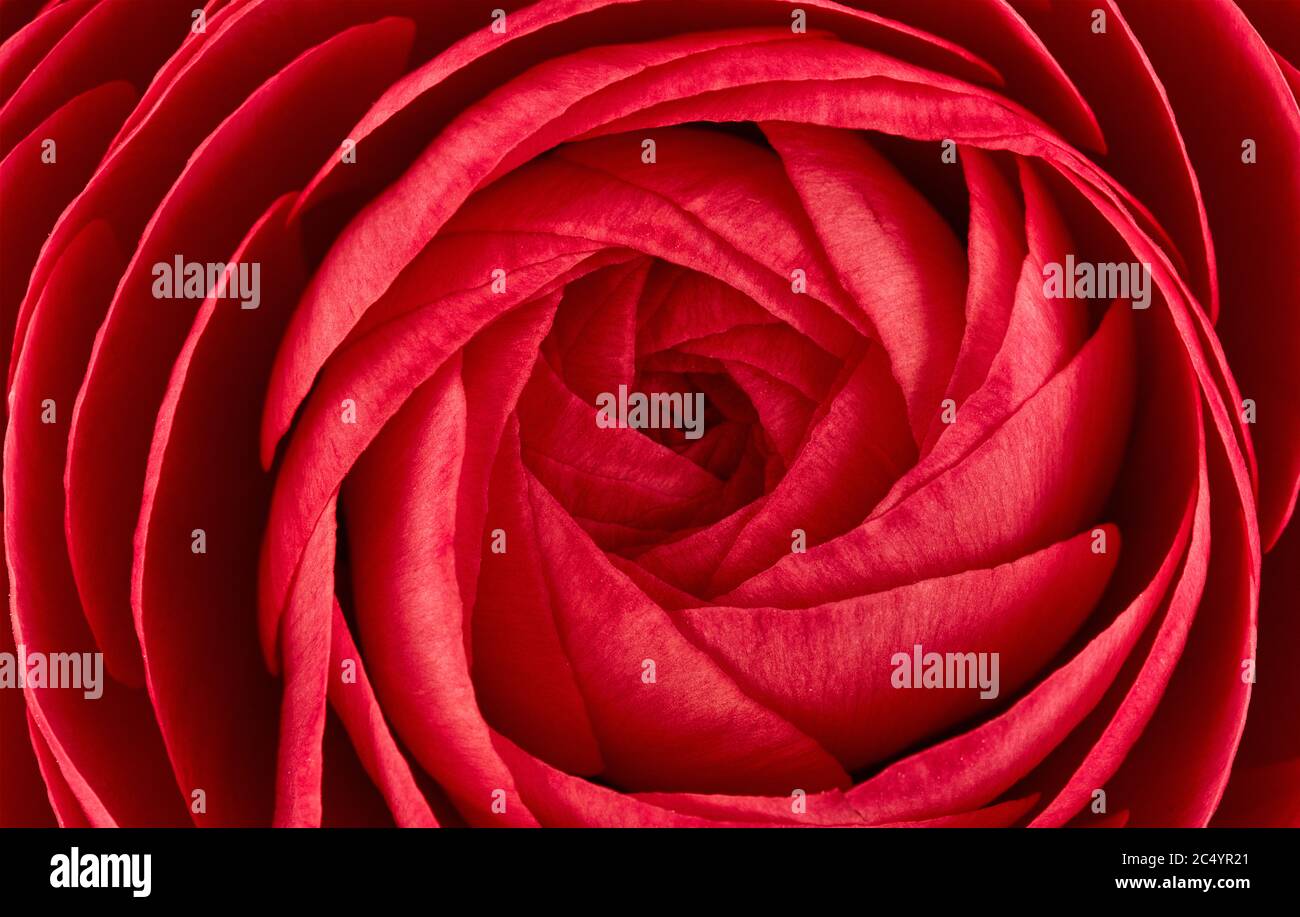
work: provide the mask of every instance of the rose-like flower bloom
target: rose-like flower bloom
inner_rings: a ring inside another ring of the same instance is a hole
[[[672,0],[207,0],[0,0],[0,333],[7,358],[3,535],[12,625],[0,637],[0,825],[1108,825],[1296,824],[1300,819],[1296,594],[1300,536],[1288,525],[1300,480],[1300,4],[1265,0]]]

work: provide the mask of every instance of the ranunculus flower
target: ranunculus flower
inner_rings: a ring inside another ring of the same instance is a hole
[[[24,683],[0,691],[0,824],[127,825],[1114,825],[1295,824],[1300,818],[1296,589],[1300,536],[1288,525],[1300,480],[1300,70],[1300,4],[1262,0],[798,0],[537,0],[150,0],[0,0],[0,329],[8,356],[3,513],[12,630],[0,635],[0,673]],[[102,652],[102,697],[68,686]]]

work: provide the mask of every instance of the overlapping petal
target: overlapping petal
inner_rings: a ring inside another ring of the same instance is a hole
[[[487,8],[446,0],[211,0],[206,4],[0,0],[0,334],[8,357],[3,522],[12,627],[0,652],[103,652],[103,698],[36,686],[0,696],[0,741],[24,749],[0,776],[0,822],[75,825],[1173,825],[1295,823],[1296,747],[1277,731],[1295,695],[1286,669],[1300,456],[1296,391],[1299,48],[1292,5],[1209,0],[1180,9],[1177,29],[1160,0],[1103,0],[1087,7],[1044,0],[753,0],[514,0]],[[207,291],[194,302],[151,296],[152,266],[173,259],[258,263],[263,281],[252,310]],[[1001,659],[998,689],[906,690],[891,679],[894,655],[921,648]],[[1044,270],[1067,260],[1141,265],[1151,294],[1056,299],[1043,286]],[[602,421],[597,405],[626,391],[699,400],[698,425]],[[1103,787],[1112,813],[1089,812]]]

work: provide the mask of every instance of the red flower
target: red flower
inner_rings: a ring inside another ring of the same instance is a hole
[[[1294,508],[1299,478],[1300,4],[1264,2],[939,0],[464,3],[460,0],[156,0],[0,0],[0,335],[11,337],[4,459],[4,535],[13,629],[0,640],[1,824],[942,825],[1179,825],[1300,823],[1300,747],[1289,721],[1298,695]]]

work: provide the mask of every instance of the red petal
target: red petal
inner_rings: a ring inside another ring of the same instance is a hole
[[[1132,316],[1127,308],[1113,307],[1099,330],[1072,363],[1030,399],[964,461],[917,490],[889,510],[835,541],[786,558],[717,601],[746,606],[793,607],[877,591],[905,582],[1003,562],[1080,530],[1094,518],[1114,478],[1129,426],[1133,378]]]
[[[129,654],[135,638],[130,614],[130,552],[156,413],[164,397],[169,372],[191,326],[197,307],[179,300],[154,299],[152,265],[182,257],[189,262],[225,262],[249,228],[281,194],[302,182],[308,160],[332,152],[343,127],[394,74],[410,41],[410,24],[388,20],[346,32],[299,59],[256,93],[200,147],[156,213],[120,281],[95,344],[72,420],[66,469],[69,554],[86,615],[128,673],[139,673],[139,661]]]
[[[921,441],[939,404],[956,358],[962,335],[962,297],[966,272],[959,244],[949,228],[921,196],[860,135],[823,128],[766,123],[764,131],[775,146],[836,269],[837,279],[866,313],[885,348],[907,405],[915,440]]]
[[[1259,513],[1262,542],[1266,547],[1275,542],[1293,511],[1300,488],[1300,415],[1293,395],[1300,387],[1297,344],[1300,340],[1300,309],[1296,308],[1296,252],[1300,250],[1300,226],[1293,216],[1300,210],[1300,109],[1271,53],[1238,8],[1225,0],[1192,4],[1180,18],[1176,41],[1171,41],[1163,7],[1155,3],[1126,1],[1120,4],[1167,89],[1193,163],[1201,179],[1221,270],[1223,312],[1217,328],[1243,396],[1256,401],[1259,420],[1251,431],[1259,461]],[[1258,162],[1243,164],[1242,142],[1247,137],[1257,142]],[[1204,80],[1203,61],[1222,61],[1214,80]]]
[[[999,567],[919,582],[888,591],[807,609],[736,608],[714,607],[683,610],[679,615],[689,634],[750,694],[819,740],[851,771],[888,757],[985,709],[990,704],[974,691],[901,692],[892,682],[894,653],[902,652],[910,660],[915,644],[927,652],[987,652],[1000,654],[1000,697],[1010,697],[1056,655],[1093,608],[1115,567],[1117,531],[1104,527],[1111,545],[1105,554],[1093,553],[1091,531]]]
[[[848,777],[815,742],[743,693],[709,658],[680,635],[665,612],[652,603],[606,563],[592,543],[540,485],[533,483],[529,489],[538,530],[548,535],[538,543],[561,638],[583,694],[606,764],[605,777],[627,788],[783,792],[797,785],[811,790],[847,785]],[[655,682],[642,682],[645,660],[654,660]]]
[[[366,453],[349,480],[345,502],[357,616],[382,706],[404,741],[429,774],[445,788],[471,823],[536,824],[516,793],[510,775],[492,747],[489,730],[480,713],[469,674],[462,601],[457,580],[454,546],[457,484],[467,444],[465,396],[459,356],[449,362],[410,399]],[[508,812],[500,819],[492,810],[494,789],[504,791]]]
[[[438,821],[417,785],[410,765],[400,751],[389,729],[341,610],[336,601],[333,608],[329,687],[329,701],[351,738],[357,754],[370,777],[383,795],[398,827],[438,827]],[[355,681],[345,681],[343,667],[349,661],[355,666]]]
[[[95,223],[62,253],[32,314],[31,343],[17,363],[4,453],[5,529],[15,640],[35,652],[94,652],[98,650],[83,614],[69,569],[60,506],[65,498],[61,468],[78,367],[94,332],[96,318],[83,304],[105,295],[121,267],[122,255],[104,223]],[[47,750],[66,781],[72,796],[93,825],[174,825],[188,822],[144,691],[127,688],[105,673],[102,697],[92,701],[77,691],[28,689],[27,705]],[[41,423],[45,399],[54,400],[56,424]],[[68,811],[59,811],[61,819],[76,821]],[[143,782],[152,792],[139,792]],[[62,809],[58,793],[52,801]]]
[[[204,788],[212,803],[197,821],[211,825],[267,825],[272,819],[276,737],[280,690],[265,670],[255,639],[259,541],[272,481],[258,466],[256,420],[277,340],[305,280],[297,229],[283,223],[293,198],[286,194],[255,222],[246,239],[223,262],[262,264],[261,304],[255,311],[211,297],[203,303],[174,368],[157,417],[146,470],[135,543],[132,591],[134,630],[142,647],[151,700],[180,786]],[[208,553],[191,553],[193,529],[204,529]]]

